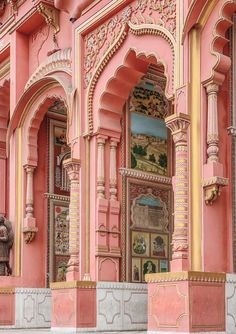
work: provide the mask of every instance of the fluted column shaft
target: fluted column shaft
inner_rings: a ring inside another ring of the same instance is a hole
[[[187,130],[190,123],[189,116],[185,114],[177,113],[166,118],[166,125],[171,131],[175,145],[175,170],[176,170],[174,186],[174,229],[172,241],[172,270],[188,270],[189,246],[189,239],[188,235],[189,225],[189,195],[188,191],[189,187],[188,180],[188,153]]]
[[[33,176],[35,168],[34,166],[26,165],[24,167],[26,171],[26,218],[33,218],[34,208],[34,204],[33,187]]]
[[[217,100],[217,96],[219,88],[218,84],[213,83],[209,83],[206,87],[208,99],[208,112],[207,133],[207,146],[208,144],[207,153],[208,157],[207,162],[218,162],[218,152],[219,150],[218,145],[219,141],[218,130],[218,119]]]
[[[113,200],[117,200],[117,146],[118,142],[117,139],[115,139],[111,138],[110,143],[110,199]]]
[[[105,198],[105,163],[104,165],[105,159],[105,142],[107,138],[107,137],[102,136],[98,136],[97,139],[97,156],[98,160],[97,171],[97,197],[100,198]]]
[[[80,246],[80,161],[72,158],[65,161],[64,166],[67,171],[70,181],[70,194],[69,217],[69,247],[70,259],[68,263],[67,274],[67,281],[79,280],[80,278],[79,256],[80,250],[79,252]]]

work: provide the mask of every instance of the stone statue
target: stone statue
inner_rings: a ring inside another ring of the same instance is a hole
[[[14,236],[11,223],[8,221],[2,216],[0,216],[0,276],[6,276],[6,271],[8,276],[12,274],[12,270],[9,263],[9,258],[10,250],[12,247],[14,239]]]

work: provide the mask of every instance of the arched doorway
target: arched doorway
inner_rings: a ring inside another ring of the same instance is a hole
[[[122,216],[125,220],[121,222],[126,228],[126,247],[122,253],[126,255],[126,273],[125,280],[132,282],[145,282],[145,273],[169,272],[169,263],[171,254],[172,210],[172,141],[164,119],[171,114],[171,102],[165,97],[166,79],[163,64],[149,64],[145,74],[131,92],[124,110],[121,152],[123,165],[120,171],[122,178],[122,198],[126,198],[122,206],[126,205],[125,212]]]

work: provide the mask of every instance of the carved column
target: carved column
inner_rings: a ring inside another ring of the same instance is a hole
[[[67,274],[67,281],[72,281],[80,279],[79,260],[80,238],[80,160],[71,158],[64,161],[64,166],[67,171],[70,181],[70,194],[69,217],[70,226],[69,231],[69,247],[70,259],[68,263]]]
[[[36,226],[36,220],[34,216],[34,196],[33,189],[34,171],[36,167],[28,164],[24,166],[26,173],[26,210],[25,208],[26,215],[24,221],[24,225],[23,232],[25,236],[25,243],[29,243],[33,240],[38,229]]]
[[[98,136],[97,138],[98,152],[97,157],[98,161],[97,174],[97,197],[100,198],[105,198],[105,167],[104,163],[105,155],[104,156],[105,150],[105,140],[108,138],[103,136]]]
[[[223,177],[223,165],[219,162],[219,158],[218,154],[219,150],[219,138],[218,115],[217,100],[217,96],[219,89],[219,85],[213,82],[210,82],[205,85],[207,93],[208,105],[207,131],[207,162],[204,166],[204,176],[203,183],[205,202],[207,204],[211,204],[217,199],[220,194],[222,187],[228,185],[228,179]]]
[[[218,131],[218,122],[217,101],[217,94],[219,90],[219,86],[215,83],[211,83],[206,86],[206,88],[208,96],[208,112],[207,133],[207,146],[208,144],[207,153],[208,157],[207,161],[210,162],[214,161],[218,163],[218,150],[219,152],[218,144],[219,140]]]
[[[190,119],[188,115],[180,113],[176,113],[166,118],[166,126],[171,130],[175,146],[175,172],[176,170],[174,185],[174,229],[172,241],[172,256],[171,271],[180,271],[189,269],[189,242],[188,238],[189,222],[189,195],[188,191],[189,187],[188,176],[188,153],[187,130],[190,123]]]
[[[110,199],[113,200],[117,200],[117,148],[118,140],[113,138],[111,138],[110,143]]]

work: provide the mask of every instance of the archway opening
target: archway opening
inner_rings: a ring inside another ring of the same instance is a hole
[[[46,268],[45,277],[47,284],[54,281],[65,281],[65,277],[66,269],[69,258],[69,223],[68,219],[70,194],[70,186],[68,176],[62,162],[71,157],[71,151],[68,144],[67,133],[67,108],[64,101],[56,96],[45,100],[40,106],[37,113],[30,123],[28,139],[29,151],[28,161],[33,161],[37,163],[34,173],[34,215],[40,232],[35,241],[40,243],[38,246],[44,254],[44,262],[43,267]]]

